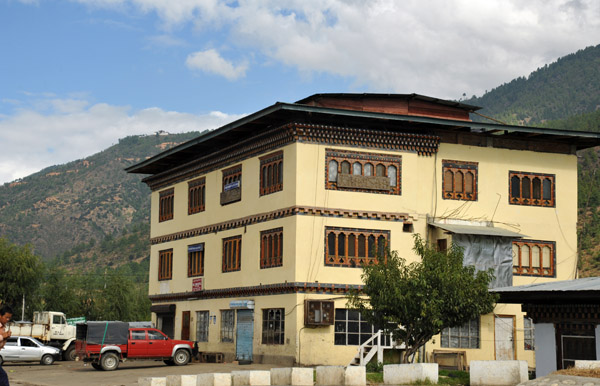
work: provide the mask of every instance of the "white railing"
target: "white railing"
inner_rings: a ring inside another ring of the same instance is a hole
[[[377,353],[377,360],[379,363],[383,363],[383,349],[401,348],[405,345],[398,346],[390,333],[388,337],[388,344],[386,344],[382,330],[379,330],[374,334],[359,347],[357,354],[348,365],[356,365],[365,366]]]

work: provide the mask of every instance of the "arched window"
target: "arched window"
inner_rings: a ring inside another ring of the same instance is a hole
[[[329,163],[328,181],[331,182],[336,182],[337,180],[338,169],[338,165],[337,161],[333,160],[332,159]]]
[[[390,184],[390,186],[395,187],[397,184],[397,170],[395,166],[391,165],[389,166],[388,167],[388,176]]]

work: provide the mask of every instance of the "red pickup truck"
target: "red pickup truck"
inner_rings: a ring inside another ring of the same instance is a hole
[[[152,328],[129,328],[128,323],[120,322],[88,322],[77,324],[76,337],[76,354],[79,359],[91,364],[94,369],[110,371],[117,369],[121,361],[136,359],[149,359],[162,360],[168,365],[186,365],[195,351],[193,342],[189,341],[171,339],[159,330]]]

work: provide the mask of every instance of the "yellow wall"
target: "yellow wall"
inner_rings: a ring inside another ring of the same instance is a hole
[[[575,155],[566,155],[459,145],[442,143],[437,155],[428,157],[409,152],[381,151],[304,143],[294,143],[283,147],[284,166],[283,191],[259,197],[259,158],[255,157],[242,161],[242,201],[224,206],[219,204],[222,176],[221,169],[206,174],[206,211],[187,216],[187,181],[175,184],[175,211],[173,220],[158,223],[158,190],[152,193],[151,237],[155,237],[293,206],[330,208],[406,214],[417,232],[434,242],[439,238],[452,238],[448,235],[427,226],[427,217],[448,218],[472,221],[493,221],[496,226],[525,234],[527,239],[556,241],[556,278],[514,276],[514,285],[573,278],[576,264],[577,167]],[[412,233],[403,231],[403,223],[399,221],[330,217],[311,215],[296,215],[211,234],[154,245],[151,249],[150,278],[150,295],[191,291],[192,279],[187,277],[187,245],[205,242],[205,289],[240,287],[285,282],[306,282],[359,284],[361,270],[356,268],[328,267],[324,265],[325,226],[385,230],[390,230],[391,248],[409,260],[414,259]],[[333,298],[337,296],[311,294],[291,294],[252,297],[256,301],[254,354],[292,356],[307,364],[347,364],[357,351],[358,346],[333,346],[333,327],[305,328],[303,321],[303,302],[305,298]],[[325,189],[325,152],[327,148],[385,154],[402,155],[402,195],[395,195],[329,190]],[[556,174],[556,208],[508,205],[509,170]],[[478,201],[442,200],[442,160],[478,161]],[[181,311],[209,310],[217,313],[217,324],[209,326],[211,339],[205,350],[228,352],[231,345],[217,342],[220,319],[219,309],[227,309],[230,299],[178,301],[174,333],[179,337],[181,325]],[[264,346],[260,344],[260,308],[286,307],[286,335],[291,342],[283,346]],[[283,267],[260,269],[260,231],[283,226]],[[241,272],[221,273],[222,238],[242,234]],[[494,359],[494,315],[484,315],[481,321],[481,349],[467,351],[468,359]],[[518,305],[498,305],[495,314],[516,315],[516,359],[525,359],[534,367],[533,352],[523,350],[523,316]],[[158,251],[170,248],[174,251],[173,280],[157,281]],[[427,347],[427,351],[440,348],[437,336]],[[343,308],[346,300],[336,299],[336,308]],[[191,328],[195,335],[195,321]]]

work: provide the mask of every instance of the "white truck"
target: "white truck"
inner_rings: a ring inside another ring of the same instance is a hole
[[[61,312],[46,311],[34,312],[33,322],[10,322],[7,327],[11,331],[13,336],[24,336],[33,337],[41,341],[45,344],[61,349],[62,356],[64,360],[75,360],[76,355],[75,350],[76,326],[68,325],[65,314]]]

